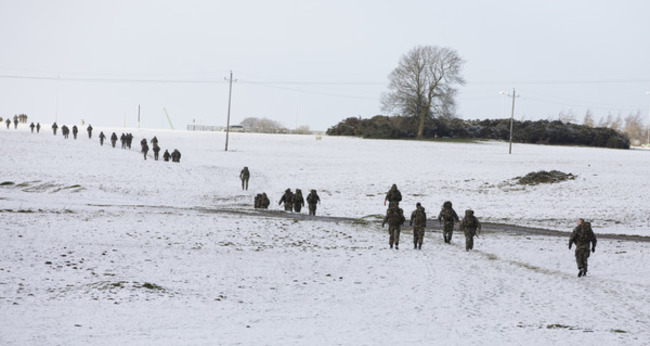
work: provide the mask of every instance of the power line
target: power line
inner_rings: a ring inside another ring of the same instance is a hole
[[[68,77],[36,76],[11,75],[0,75],[0,78],[11,79],[43,80],[56,81],[90,82],[128,83],[154,83],[187,84],[192,84],[196,83],[201,84],[210,84],[225,83],[224,81],[215,79],[214,80],[204,79],[145,79],[123,78],[102,78],[80,77]]]

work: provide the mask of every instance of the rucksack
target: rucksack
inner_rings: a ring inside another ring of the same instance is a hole
[[[426,225],[426,216],[425,212],[423,208],[417,208],[415,212],[415,220],[414,220],[416,225]]]

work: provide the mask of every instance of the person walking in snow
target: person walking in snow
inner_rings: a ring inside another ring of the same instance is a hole
[[[104,141],[106,137],[104,133],[103,132],[102,130],[99,135],[100,143],[101,146],[103,146]]]
[[[439,223],[443,226],[443,237],[445,243],[450,243],[453,233],[454,224],[459,222],[459,218],[452,206],[452,204],[449,200],[443,203],[442,211],[439,214],[438,219]]]
[[[248,188],[248,182],[250,177],[250,173],[248,168],[246,165],[241,171],[240,173],[240,177],[242,185],[242,190],[247,190]]]
[[[288,188],[283,195],[280,200],[278,204],[280,206],[283,202],[284,204],[284,210],[287,211],[292,211],[293,209],[293,200],[294,196],[290,189]]]
[[[308,195],[306,199],[307,203],[308,203],[309,215],[315,216],[317,208],[317,204],[320,204],[320,198],[318,195],[316,190],[312,189]]]
[[[144,156],[144,160],[146,160],[149,149],[146,138],[141,141],[141,154],[142,152]]]
[[[414,249],[418,249],[421,250],[426,224],[426,215],[425,208],[420,205],[422,204],[418,202],[416,205],[416,210],[412,212],[410,220],[410,227],[413,231],[414,240]]]
[[[112,147],[115,148],[116,144],[116,142],[118,138],[115,132],[113,132],[110,139],[111,141]]]
[[[165,162],[169,162],[171,155],[168,151],[167,149],[166,149],[163,155],[163,159]]]
[[[302,207],[304,207],[305,203],[302,193],[301,189],[296,189],[296,192],[293,198],[293,206],[294,210],[296,213],[300,213]]]
[[[405,218],[403,214],[403,210],[398,207],[387,208],[387,212],[383,220],[382,225],[382,229],[387,222],[389,225],[388,233],[389,231],[389,245],[392,250],[394,244],[396,250],[400,249],[399,248],[399,243],[400,229],[401,225],[405,222]]]
[[[402,200],[402,196],[396,185],[397,184],[393,184],[390,189],[385,196],[384,205],[386,205],[387,200],[388,202],[388,207],[390,208],[397,207],[399,206],[399,202]]]
[[[179,163],[181,158],[181,153],[176,149],[175,148],[171,154],[171,158],[172,162],[174,162]]]
[[[154,155],[154,159],[157,161],[159,158],[159,153],[161,149],[160,148],[158,145],[157,141],[155,142],[151,141],[153,142],[153,150],[152,148]]]
[[[594,253],[595,251],[597,241],[590,222],[586,222],[581,217],[577,221],[577,225],[574,229],[570,237],[568,246],[570,250],[575,243],[576,247],[575,252],[576,262],[579,270],[578,277],[583,277],[587,275],[588,263],[588,259],[590,255],[590,243],[591,245],[591,252]]]
[[[464,233],[466,241],[466,251],[472,250],[474,242],[473,241],[474,236],[478,237],[481,230],[481,225],[477,218],[474,215],[474,211],[470,209],[465,211],[465,216],[460,223],[460,228]]]

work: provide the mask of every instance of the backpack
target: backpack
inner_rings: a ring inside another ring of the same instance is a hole
[[[417,208],[415,212],[415,217],[414,224],[419,226],[420,225],[426,226],[426,214],[424,210],[424,208]]]
[[[443,208],[441,212],[441,214],[443,221],[447,222],[455,220],[454,219],[453,213],[451,209],[452,208]]]

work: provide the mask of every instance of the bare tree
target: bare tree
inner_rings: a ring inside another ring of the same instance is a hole
[[[464,80],[461,75],[461,71],[464,61],[454,49],[434,46],[417,46],[402,56],[397,67],[389,75],[389,91],[382,97],[382,110],[390,112],[399,111],[404,115],[416,117],[419,123],[416,137],[421,138],[426,118],[435,116],[450,117],[454,115],[456,86],[464,84]]]
[[[614,121],[610,123],[609,127],[614,130],[619,131],[621,130],[623,123],[622,117],[620,113],[619,113]]]
[[[589,109],[587,109],[583,121],[583,125],[590,128],[593,128],[595,123],[594,122],[593,116],[591,110]]]
[[[640,142],[643,137],[644,133],[644,128],[640,110],[635,113],[637,114],[629,114],[625,119],[625,124],[623,128],[623,133],[631,140]]]
[[[261,119],[253,117],[248,117],[241,121],[239,124],[245,127],[247,131],[253,132],[270,133],[274,133],[286,131],[286,129],[279,122],[266,118]]]
[[[567,113],[562,110],[558,115],[558,120],[565,124],[571,123],[575,123],[577,119],[576,118],[575,113],[574,115],[573,110],[570,109]]]
[[[614,121],[613,115],[609,112],[606,118],[601,118],[599,122],[599,127],[610,127],[610,126]]]

